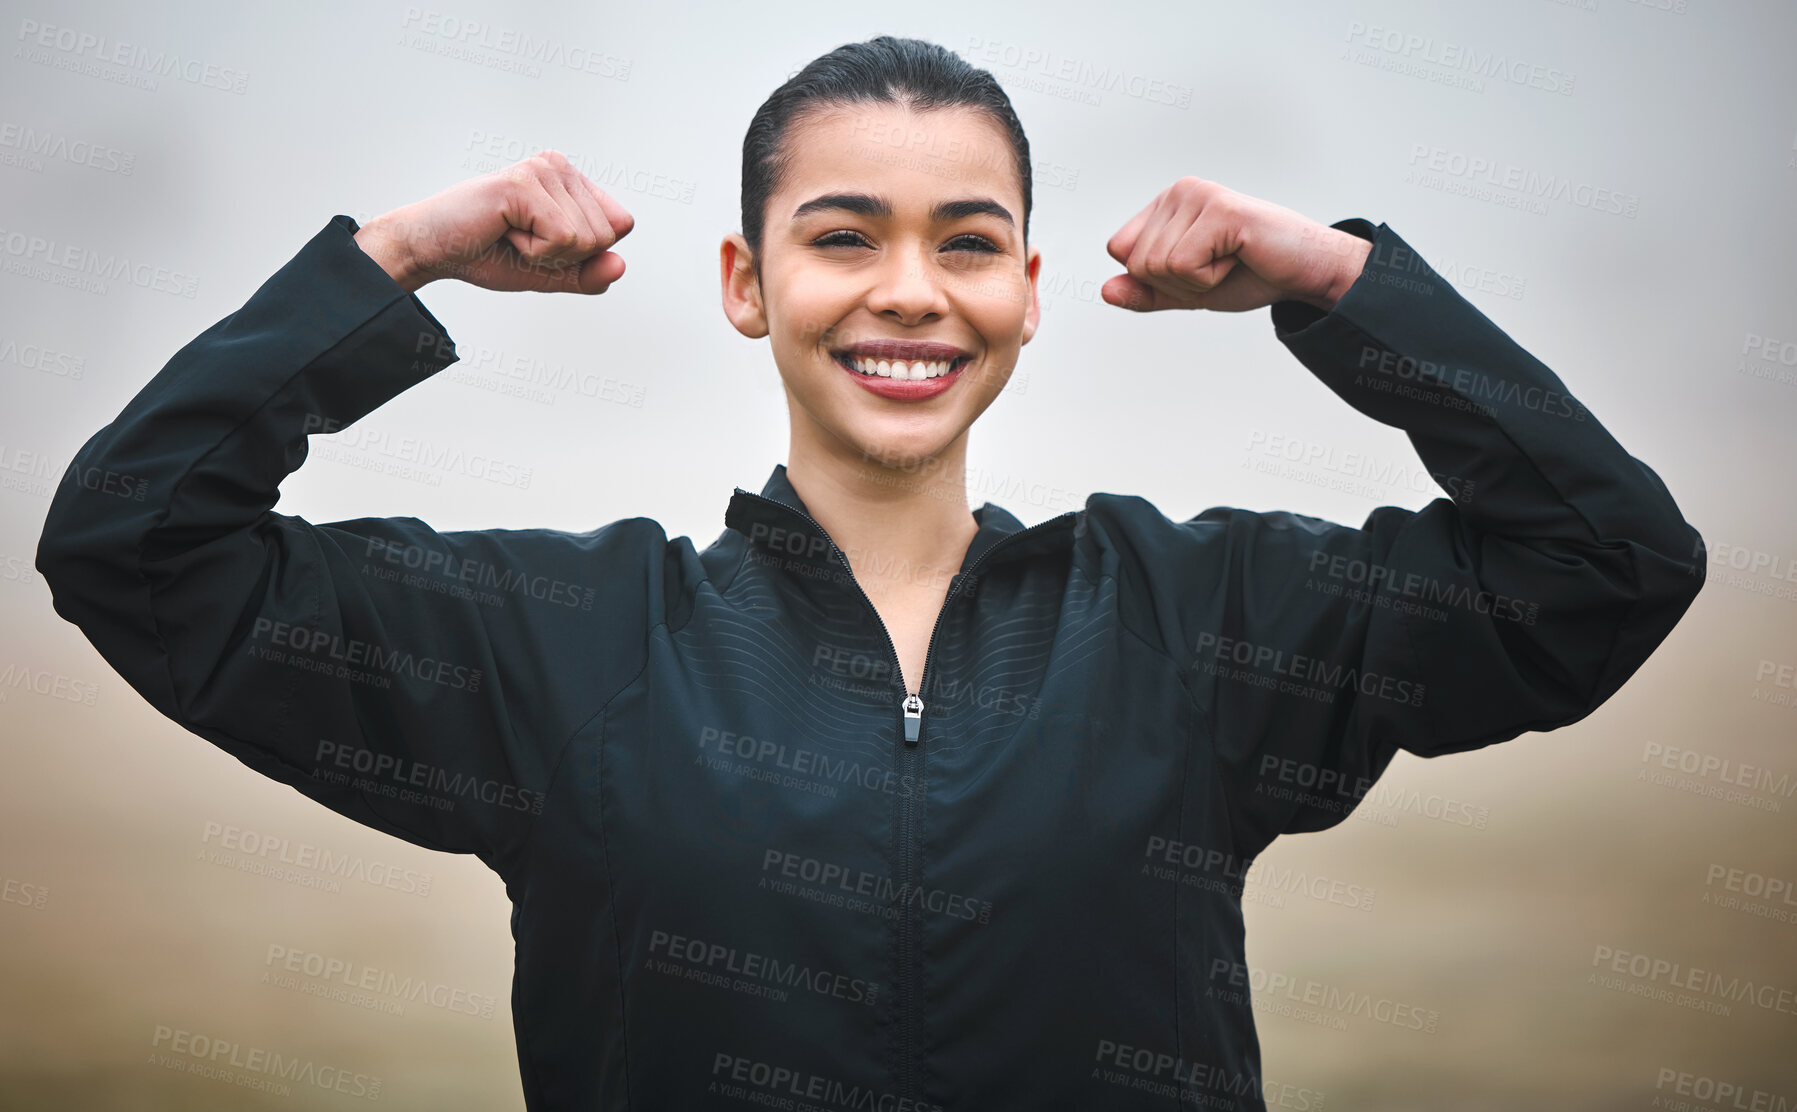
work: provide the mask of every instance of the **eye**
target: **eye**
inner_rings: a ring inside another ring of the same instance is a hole
[[[1002,249],[984,236],[971,233],[965,233],[949,241],[949,250],[983,253],[1001,253]],[[850,230],[840,229],[819,237],[811,242],[811,246],[826,247],[873,246],[863,236]]]
[[[847,230],[837,230],[820,237],[812,241],[812,245],[825,247],[838,246],[871,246],[866,240],[857,233]]]
[[[950,241],[951,245],[965,243],[973,246],[954,248],[958,250],[972,250],[983,253],[998,253],[1002,250],[990,240],[982,236],[968,233],[956,237]]]

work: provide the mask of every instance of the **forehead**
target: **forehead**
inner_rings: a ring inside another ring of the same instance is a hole
[[[1014,154],[1002,129],[988,113],[964,107],[915,111],[893,103],[843,105],[796,122],[786,135],[787,164],[779,190],[770,198],[770,215],[785,220],[802,201],[822,191],[858,191],[889,196],[896,208],[925,207],[944,196],[983,193],[1017,207],[1022,193]]]

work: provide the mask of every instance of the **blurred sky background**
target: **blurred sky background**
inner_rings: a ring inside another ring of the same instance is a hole
[[[1395,463],[1415,460],[1405,436],[1348,408],[1275,341],[1267,312],[1130,314],[1102,303],[1107,238],[1174,179],[1195,174],[1330,223],[1353,215],[1389,224],[1474,304],[1551,369],[1629,451],[1653,467],[1712,547],[1708,585],[1670,639],[1612,700],[1579,725],[1433,761],[1401,753],[1353,822],[1275,843],[1246,905],[1251,966],[1437,1012],[1433,1032],[1341,1013],[1305,1014],[1271,991],[1256,1005],[1267,1080],[1323,1091],[1329,1110],[1705,1107],[1719,1085],[1797,1104],[1797,688],[1797,509],[1791,494],[1797,355],[1797,9],[1769,0],[1515,0],[1509,3],[919,3],[883,16],[846,4],[192,4],[3,2],[0,30],[0,768],[0,1109],[165,1110],[357,1108],[358,1098],[316,1090],[275,1096],[154,1064],[157,1028],[192,1030],[382,1078],[383,1108],[523,1109],[510,1016],[510,908],[499,880],[474,858],[433,853],[363,828],[256,774],[154,712],[53,609],[32,563],[51,488],[69,459],[187,341],[238,307],[337,212],[363,220],[553,146],[634,214],[626,278],[599,299],[500,293],[439,281],[419,294],[455,340],[464,361],[371,413],[357,428],[460,442],[532,470],[527,490],[457,474],[395,478],[320,435],[277,507],[319,523],[369,515],[416,515],[439,529],[546,526],[579,531],[638,514],[709,545],[735,485],[756,491],[788,445],[784,397],[765,343],[744,341],[719,309],[718,242],[739,226],[741,138],[763,98],[816,54],[881,32],[932,39],[992,71],[1010,94],[1030,139],[1036,180],[1031,235],[1043,252],[1041,329],[969,442],[970,504],[993,500],[1033,525],[1101,491],[1140,494],[1177,519],[1216,504],[1291,510],[1357,525],[1378,504],[1419,508],[1442,491],[1368,480],[1282,455],[1289,443]],[[430,874],[427,896],[346,880],[338,892],[239,872],[204,857],[230,825]],[[427,978],[497,1000],[484,1018],[416,1002],[372,1009],[307,993],[315,978],[269,979],[271,946]],[[1640,994],[1660,981],[1609,971],[1618,951],[1775,985],[1784,1004],[1727,1003],[1727,1014]],[[74,289],[24,256],[31,236],[131,258],[176,277]],[[520,358],[599,372],[640,406],[561,390],[524,398],[499,391]],[[472,23],[601,60],[588,71],[457,38]],[[184,70],[160,76],[99,58],[89,39],[178,55]],[[1310,896],[1287,876],[1341,880],[1376,893],[1368,908]],[[1720,762],[1768,769],[1772,784],[1725,795]],[[1471,73],[1446,58],[1501,56],[1523,80]],[[3,679],[49,675],[92,705]],[[1564,197],[1506,188],[1505,179],[1567,182]],[[1659,762],[1689,752],[1712,769],[1681,776]]]

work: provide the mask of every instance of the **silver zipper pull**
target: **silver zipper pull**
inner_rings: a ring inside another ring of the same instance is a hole
[[[923,704],[919,694],[907,694],[903,702],[905,741],[909,744],[916,745],[919,737]]]

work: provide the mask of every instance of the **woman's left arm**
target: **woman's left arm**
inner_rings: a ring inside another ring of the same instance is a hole
[[[1362,414],[1405,431],[1427,469],[1450,494],[1417,511],[1381,506],[1357,529],[1294,514],[1213,508],[1187,521],[1153,524],[1136,540],[1179,591],[1157,602],[1162,634],[1212,692],[1215,753],[1245,846],[1256,848],[1280,833],[1333,826],[1352,808],[1307,806],[1305,784],[1371,782],[1399,748],[1426,756],[1462,751],[1579,720],[1611,696],[1646,660],[1686,611],[1704,583],[1704,545],[1655,472],[1624,449],[1553,373],[1470,304],[1389,227],[1353,218],[1326,229],[1262,202],[1230,194],[1207,217],[1204,203],[1183,211],[1165,195],[1112,240],[1112,254],[1131,269],[1107,286],[1107,300],[1136,307],[1270,308],[1276,337],[1323,383]],[[1279,686],[1319,684],[1346,697],[1306,699]],[[1144,264],[1150,240],[1171,248],[1160,265]],[[1343,232],[1371,245],[1362,251],[1343,251]],[[1238,246],[1219,268],[1219,250]]]

